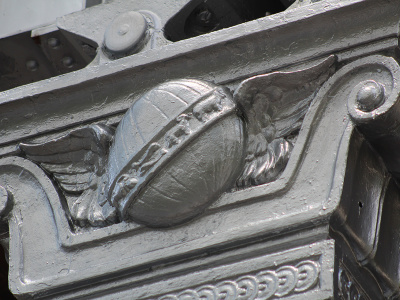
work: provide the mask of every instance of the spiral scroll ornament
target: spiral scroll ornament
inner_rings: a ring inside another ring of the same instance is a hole
[[[222,299],[229,300],[265,300],[273,298],[279,298],[287,296],[291,294],[302,293],[315,287],[319,279],[320,269],[320,265],[317,261],[307,260],[299,263],[294,266],[283,266],[275,270],[264,270],[259,272],[255,275],[248,275],[242,276],[234,280],[229,280],[223,281],[214,285],[205,285],[197,288],[184,290],[175,294],[168,294],[157,299],[159,300],[199,300],[203,299],[212,300]]]

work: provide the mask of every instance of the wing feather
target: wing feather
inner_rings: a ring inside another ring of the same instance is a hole
[[[95,175],[94,174],[90,172],[86,172],[86,173],[67,174],[53,173],[54,176],[57,180],[59,182],[62,184],[70,184],[68,185],[77,184],[81,184],[79,185],[85,184],[89,184]]]
[[[52,173],[63,173],[68,174],[72,172],[79,173],[86,173],[87,171],[87,167],[84,162],[79,162],[75,163],[63,163],[59,164],[51,163],[40,163],[41,166],[45,169]]]
[[[308,69],[292,72],[276,72],[268,74],[255,76],[243,81],[235,91],[234,98],[243,113],[246,120],[248,133],[248,142],[246,152],[246,161],[244,169],[236,184],[240,187],[262,184],[276,180],[285,168],[293,146],[290,140],[290,136],[297,132],[300,128],[305,115],[320,86],[327,80],[334,70],[335,56],[330,56],[321,63]]]
[[[34,148],[34,145],[30,145],[30,148],[26,147],[22,148],[26,155],[26,157],[33,161],[50,164],[62,164],[72,162],[77,162],[81,161],[94,163],[97,157],[97,153],[95,153],[89,149],[88,150],[84,149],[80,150],[71,150],[71,152],[58,153],[54,154],[53,153],[49,154],[46,153],[47,150],[53,150],[51,146],[47,147],[49,148],[40,147],[42,152],[41,155],[31,155],[29,151]],[[69,145],[64,145],[65,147]]]
[[[104,173],[104,169],[109,147],[113,136],[113,130],[109,127],[105,125],[93,125],[75,130],[65,135],[47,142],[39,144],[27,144],[21,143],[19,147],[23,152],[27,158],[41,165],[47,172],[51,173],[58,182],[63,190],[70,192],[81,192],[88,189],[93,179],[100,176]]]

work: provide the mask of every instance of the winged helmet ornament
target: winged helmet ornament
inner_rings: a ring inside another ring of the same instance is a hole
[[[205,81],[190,79],[172,81],[159,85],[135,101],[120,122],[116,130],[107,125],[92,125],[77,129],[59,138],[40,144],[19,144],[20,148],[27,158],[37,163],[52,176],[69,200],[68,206],[71,217],[79,225],[103,226],[125,220],[129,220],[155,227],[165,227],[179,224],[196,216],[223,193],[235,185],[240,188],[267,183],[277,179],[287,164],[295,139],[308,108],[318,89],[333,72],[334,57],[330,57],[315,67],[295,72],[278,72],[257,76],[244,80],[232,95],[228,89]]]

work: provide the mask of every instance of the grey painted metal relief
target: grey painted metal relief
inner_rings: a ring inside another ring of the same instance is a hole
[[[276,180],[286,166],[295,141],[305,115],[320,86],[324,83],[332,72],[331,66],[335,60],[333,56],[317,67],[302,71],[287,73],[275,73],[256,76],[243,81],[235,92],[234,96],[240,108],[245,114],[248,138],[248,144],[246,148],[245,168],[237,181],[238,187],[243,187],[262,184]]]
[[[284,73],[278,72],[249,78],[240,84],[233,97],[228,89],[205,81],[185,79],[164,83],[154,88],[134,102],[119,124],[114,135],[112,128],[102,125],[89,126],[73,131],[66,135],[42,144],[20,144],[20,148],[26,156],[54,176],[55,180],[70,199],[68,206],[73,220],[82,225],[103,226],[125,220],[132,220],[149,226],[162,227],[175,225],[190,219],[200,213],[223,193],[236,186],[240,188],[263,184],[277,179],[285,168],[303,119],[318,89],[331,73],[335,59],[333,55],[319,65],[301,71]]]
[[[116,218],[115,211],[111,208],[106,212],[101,210],[99,203],[104,202],[101,197],[105,198],[106,170],[107,158],[111,141],[114,134],[112,128],[102,125],[94,125],[73,131],[67,135],[43,144],[35,145],[21,144],[20,148],[26,153],[28,158],[34,161],[39,162],[42,168],[50,173],[63,191],[73,199],[69,204],[69,212],[77,222],[82,224],[87,221],[94,225],[102,224],[108,220],[112,220]]]
[[[243,148],[245,141],[242,121],[237,115],[236,107],[228,90],[203,81],[193,80],[180,80],[160,85],[136,101],[123,118],[117,129],[108,164],[109,168],[109,202],[118,209],[122,220],[131,219],[152,226],[169,226],[180,223],[198,214],[231,185],[241,166]]]
[[[301,299],[400,299],[400,293],[400,156],[400,81],[399,48],[400,0],[335,0],[305,1],[277,0],[260,3],[252,0],[104,1],[96,0],[85,9],[59,19],[48,28],[37,28],[17,39],[33,36],[47,57],[71,57],[75,50],[88,59],[76,63],[70,71],[55,72],[42,58],[28,58],[31,73],[15,77],[20,64],[10,73],[1,73],[0,116],[0,242],[9,263],[9,289],[18,299],[123,299],[164,300],[229,299],[234,300]]]
[[[242,276],[234,280],[229,280],[221,282],[215,285],[207,285],[192,289],[183,291],[177,294],[162,296],[158,300],[197,299],[205,298],[208,299],[251,299],[264,300],[276,298],[282,298],[293,294],[300,293],[314,288],[318,283],[320,268],[319,262],[309,261],[300,262],[294,266],[282,266],[275,271],[269,270],[264,270],[254,275],[250,275]]]

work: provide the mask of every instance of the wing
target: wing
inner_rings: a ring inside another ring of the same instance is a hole
[[[246,152],[246,161],[244,170],[236,184],[240,187],[263,184],[275,180],[285,168],[293,147],[292,138],[300,128],[305,115],[320,86],[327,80],[334,70],[335,56],[330,56],[321,63],[308,69],[292,72],[277,72],[252,77],[242,82],[234,93],[234,98],[245,118],[248,132],[248,142]]]
[[[41,144],[25,144],[21,143],[19,147],[25,154],[27,158],[41,165],[47,171],[52,174],[64,191],[74,193],[81,192],[89,188],[93,180],[101,176],[104,172],[108,151],[113,135],[113,130],[109,127],[105,125],[93,125],[71,131],[69,134],[63,136]]]

